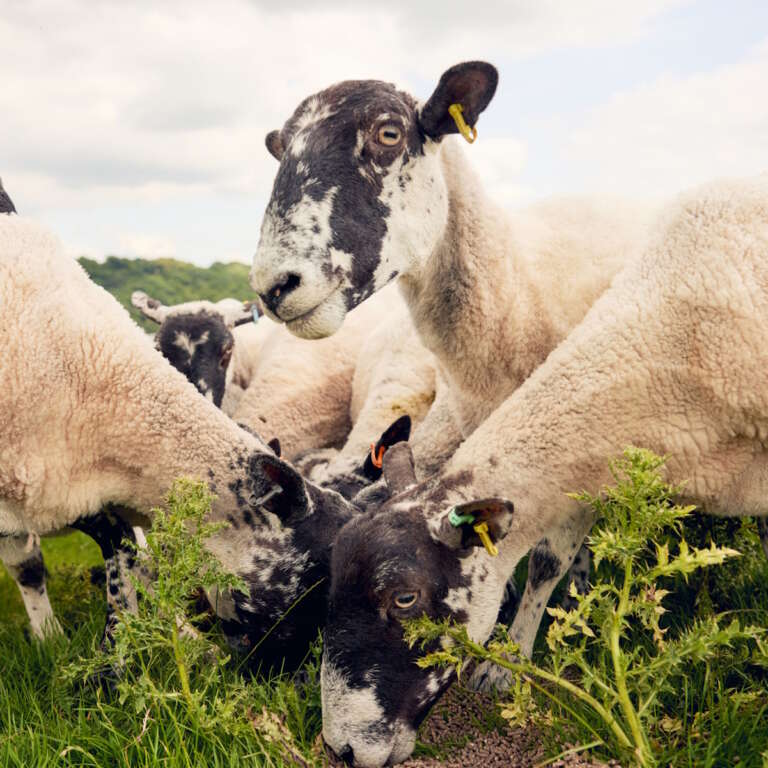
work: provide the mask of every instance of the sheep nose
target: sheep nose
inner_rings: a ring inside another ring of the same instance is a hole
[[[350,766],[354,766],[354,752],[352,746],[346,745],[338,754],[339,757],[346,765]]]
[[[269,290],[264,294],[260,294],[263,303],[275,314],[279,306],[286,296],[300,286],[302,277],[294,272],[281,274]]]

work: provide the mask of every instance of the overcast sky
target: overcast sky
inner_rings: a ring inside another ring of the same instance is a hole
[[[578,193],[664,197],[711,177],[768,171],[768,4],[763,0],[429,0],[330,0],[236,0],[167,2],[68,0],[0,0],[0,174],[19,211],[49,223],[76,255],[172,256],[205,265],[217,260],[249,261],[257,243],[261,218],[277,165],[263,146],[264,134],[282,124],[303,97],[340,79],[373,77],[396,82],[424,100],[443,70],[458,61],[482,57],[498,66],[501,77],[497,95],[479,122],[479,141],[467,149],[497,200],[512,208],[551,195]]]

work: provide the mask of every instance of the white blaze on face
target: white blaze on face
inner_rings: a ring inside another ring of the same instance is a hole
[[[336,331],[343,321],[347,310],[341,292],[351,261],[350,255],[330,247],[333,237],[330,222],[337,187],[331,187],[319,201],[306,194],[282,217],[272,208],[265,213],[260,242],[251,272],[251,286],[262,295],[268,292],[277,276],[292,272],[301,276],[301,285],[285,297],[278,310],[279,315],[275,316],[265,307],[267,314],[277,321],[284,321],[293,334],[309,338],[325,336]],[[338,277],[333,271],[340,267],[344,275]]]
[[[448,212],[448,194],[439,157],[440,144],[428,140],[424,145],[424,154],[411,157],[406,165],[401,168],[398,160],[385,178],[379,200],[390,208],[386,219],[387,229],[382,245],[380,261],[374,273],[374,288],[379,291],[390,279],[395,270],[401,275],[419,271],[438,245],[446,227]],[[406,177],[402,189],[399,180],[400,176]]]
[[[209,337],[209,332],[205,331],[197,340],[193,341],[187,333],[179,331],[175,333],[174,341],[174,345],[183,350],[189,355],[190,359],[194,356],[197,347],[207,342]]]
[[[351,747],[354,754],[354,765],[363,768],[379,768],[387,763],[400,762],[409,756],[415,744],[415,731],[406,724],[398,721],[393,726],[386,721],[384,711],[377,699],[374,688],[351,688],[345,677],[338,669],[323,658],[321,669],[321,680],[323,727],[323,736],[327,744],[338,754]]]
[[[469,636],[477,642],[485,642],[492,633],[503,598],[506,582],[498,578],[494,568],[495,563],[488,563],[489,555],[479,546],[473,554],[461,560],[461,569],[462,575],[469,585],[450,589],[443,602],[453,612],[464,612],[467,617],[466,625]]]

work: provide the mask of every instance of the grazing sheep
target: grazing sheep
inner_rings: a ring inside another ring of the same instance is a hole
[[[0,216],[0,322],[6,337],[0,383],[4,403],[0,423],[0,532],[3,556],[13,560],[9,547],[19,550],[31,534],[39,536],[71,526],[84,528],[104,541],[120,541],[134,523],[146,524],[175,476],[190,475],[207,481],[216,497],[210,518],[231,523],[209,542],[210,549],[248,584],[248,594],[221,595],[214,606],[231,641],[246,646],[260,639],[295,601],[327,574],[330,543],[337,530],[356,510],[338,494],[304,481],[290,465],[277,458],[258,437],[238,427],[161,358],[148,336],[139,330],[112,296],[89,280],[77,262],[65,256],[57,240],[35,224],[15,216]],[[325,609],[325,590],[321,586],[275,628],[262,648],[267,659],[300,660],[321,623]],[[121,576],[119,570],[130,565],[117,551],[112,560],[115,587]]]
[[[643,257],[626,269],[549,359],[464,442],[440,475],[417,486],[408,457],[394,448],[385,459],[385,472],[401,493],[377,513],[359,515],[340,532],[334,544],[331,589],[322,668],[324,736],[332,748],[358,766],[379,766],[404,760],[413,747],[416,726],[450,681],[450,673],[416,669],[417,651],[404,644],[399,620],[424,614],[463,622],[476,642],[485,642],[490,636],[506,582],[522,556],[533,546],[529,568],[534,589],[520,607],[510,632],[528,655],[549,594],[570,563],[593,521],[592,514],[565,492],[583,489],[595,494],[610,478],[607,462],[629,444],[642,445],[668,457],[669,476],[686,481],[685,497],[706,511],[720,515],[768,515],[768,257],[768,175],[751,182],[722,182],[699,190],[675,205]],[[485,521],[500,556],[489,557],[472,525]],[[501,670],[483,665],[474,673],[485,681],[506,682]],[[469,518],[451,520],[451,510]]]
[[[651,217],[649,208],[612,201],[565,200],[538,205],[510,216],[491,203],[453,136],[459,129],[450,107],[460,103],[465,122],[473,126],[496,92],[497,70],[485,62],[469,62],[447,69],[425,105],[386,82],[346,80],[305,99],[282,128],[267,135],[266,146],[280,163],[251,270],[251,284],[261,297],[267,314],[301,337],[314,338],[334,333],[350,310],[397,277],[422,342],[437,357],[445,387],[413,443],[420,476],[429,473],[539,366],[550,352],[580,320],[626,262],[641,251]],[[588,552],[573,577],[580,589],[585,585],[578,575],[588,567]]]
[[[235,376],[241,381],[245,375],[244,366],[235,364],[230,367],[235,341],[233,334],[235,327],[252,322],[254,309],[250,304],[232,299],[224,299],[215,303],[207,301],[193,301],[169,307],[150,297],[142,291],[134,291],[131,296],[131,304],[141,311],[144,316],[160,325],[155,337],[156,347],[166,359],[218,407],[222,407],[225,389]]]

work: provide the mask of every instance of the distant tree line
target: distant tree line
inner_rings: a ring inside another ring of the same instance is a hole
[[[79,261],[91,278],[117,298],[130,312],[133,319],[147,330],[154,331],[156,326],[142,317],[130,304],[131,292],[141,290],[166,304],[175,304],[191,300],[204,299],[215,301],[228,297],[243,299],[253,299],[253,293],[248,284],[248,266],[243,264],[217,262],[207,268],[201,268],[185,262],[167,258],[152,260],[123,258],[110,256],[102,263],[81,256]]]

